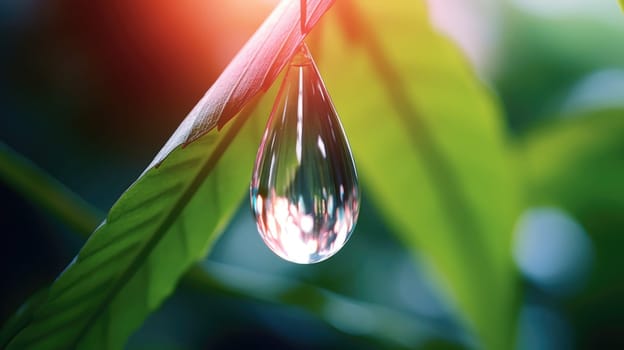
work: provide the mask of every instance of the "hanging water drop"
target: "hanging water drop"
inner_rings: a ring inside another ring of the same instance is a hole
[[[251,204],[262,239],[273,252],[287,261],[304,264],[320,262],[330,257],[342,248],[353,232],[359,213],[360,194],[356,169],[345,133],[323,82],[307,48],[304,43],[290,63],[271,113],[256,159],[250,189]]]

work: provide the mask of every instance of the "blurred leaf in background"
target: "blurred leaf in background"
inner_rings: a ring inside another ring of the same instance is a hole
[[[508,249],[514,222],[520,208],[519,189],[510,165],[500,115],[489,94],[468,68],[459,52],[442,37],[428,28],[425,7],[407,1],[399,2],[379,8],[346,2],[336,5],[340,23],[338,27],[324,28],[329,34],[341,30],[348,34],[345,41],[337,41],[335,36],[321,41],[326,44],[322,49],[328,84],[335,87],[334,96],[341,111],[361,170],[363,181],[369,190],[369,198],[379,209],[387,224],[409,249],[422,253],[430,265],[441,277],[441,281],[470,325],[476,329],[480,343],[489,349],[510,347],[514,315],[513,307],[515,278]],[[415,43],[427,47],[426,51],[416,50]],[[353,88],[367,85],[365,90]]]
[[[582,287],[564,296],[562,304],[570,318],[575,334],[574,339],[581,348],[611,347],[624,327],[621,315],[624,310],[621,296],[624,292],[624,281],[618,267],[624,265],[624,259],[619,252],[624,245],[622,230],[624,226],[624,186],[622,182],[624,175],[624,109],[599,109],[562,117],[535,129],[521,140],[519,158],[525,166],[526,178],[529,184],[531,203],[536,206],[553,206],[561,208],[574,217],[588,233],[591,241],[584,244],[595,251],[590,271],[581,271],[587,266],[580,266],[572,271],[572,279]],[[562,246],[575,260],[582,261],[584,257],[575,255],[574,236],[568,235]],[[551,264],[556,266],[562,257],[553,254]],[[555,288],[554,292],[565,292],[566,285]],[[556,281],[556,276],[550,276],[551,280]]]

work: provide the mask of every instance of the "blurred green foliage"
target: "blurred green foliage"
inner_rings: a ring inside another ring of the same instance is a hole
[[[478,82],[455,47],[427,26],[426,8],[406,1],[389,4],[381,9],[369,7],[361,14],[353,3],[336,4],[336,14],[342,28],[350,28],[351,38],[336,35],[323,40],[321,63],[327,63],[324,73],[343,118],[363,179],[367,186],[369,199],[375,203],[387,224],[409,250],[424,255],[441,278],[441,282],[456,301],[468,323],[474,328],[486,349],[506,348],[511,346],[515,275],[508,250],[514,222],[520,209],[519,188],[511,168],[499,112],[490,95]],[[341,26],[323,28],[330,33],[339,32]],[[428,50],[418,51],[413,48],[415,42]],[[368,86],[364,91],[353,86]]]
[[[593,72],[613,67],[621,67],[624,60],[624,45],[614,45],[622,36],[622,28],[614,29],[611,23],[603,23],[596,20],[571,18],[564,17],[546,21],[542,18],[520,13],[515,13],[508,18],[507,28],[503,33],[502,53],[500,59],[505,63],[494,78],[497,89],[503,100],[510,126],[514,132],[523,131],[536,123],[559,115],[561,106],[575,85],[583,78]]]
[[[579,221],[591,236],[596,256],[591,275],[583,292],[565,301],[567,311],[577,330],[576,336],[579,347],[588,348],[598,345],[608,347],[612,339],[616,339],[623,324],[621,316],[624,308],[621,298],[624,292],[624,281],[618,268],[623,262],[620,251],[624,244],[622,229],[624,225],[624,120],[624,109],[603,109],[569,115],[536,128],[518,142],[519,156],[528,185],[531,204],[537,206],[557,206],[565,209]]]

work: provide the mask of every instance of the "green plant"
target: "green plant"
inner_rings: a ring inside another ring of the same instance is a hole
[[[512,144],[503,126],[501,109],[489,90],[484,87],[454,45],[430,27],[424,4],[398,0],[381,8],[353,1],[309,0],[306,23],[311,29],[327,10],[321,32],[311,32],[311,46],[347,130],[367,192],[364,199],[375,203],[389,228],[411,253],[424,256],[449,296],[457,305],[463,322],[484,349],[501,349],[513,347],[520,294],[517,274],[510,255],[515,221],[527,204],[541,203],[542,196],[553,192],[551,202],[575,203],[570,188],[583,188],[584,183],[560,181],[573,162],[560,164],[539,158],[549,150],[565,152],[548,137],[530,137],[521,145]],[[305,35],[299,32],[299,8],[295,1],[281,4],[185,120],[135,183],[121,196],[69,266],[50,287],[33,296],[4,327],[0,344],[9,348],[122,348],[130,334],[170,295],[183,275],[185,284],[200,289],[217,289],[279,303],[295,303],[324,318],[323,311],[310,305],[339,303],[371,311],[388,325],[383,331],[371,332],[371,337],[409,348],[410,318],[398,312],[341,296],[318,287],[278,278],[273,283],[288,285],[289,295],[229,286],[204,267],[193,265],[205,256],[245,196],[255,153],[273,95],[269,88]],[[28,197],[54,213],[79,232],[85,233],[99,215],[70,193],[18,159],[5,146],[0,163],[3,178]],[[537,163],[544,173],[523,172],[527,165]],[[622,130],[622,125],[615,119],[613,129]],[[616,137],[607,148],[621,145]],[[427,51],[415,51],[415,41]],[[225,268],[223,274],[239,273]]]

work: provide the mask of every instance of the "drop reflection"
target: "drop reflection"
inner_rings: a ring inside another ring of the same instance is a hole
[[[250,199],[260,234],[267,246],[280,257],[295,263],[313,263],[322,261],[332,256],[346,243],[354,228],[358,218],[360,199],[358,180],[353,157],[344,131],[315,65],[306,48],[302,47],[301,51],[293,58],[279,92],[257,155],[250,190]]]

